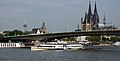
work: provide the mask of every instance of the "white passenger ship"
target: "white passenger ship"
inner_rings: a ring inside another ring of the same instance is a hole
[[[33,46],[32,45],[31,50],[35,51],[33,50],[69,50],[70,49],[71,50],[82,49],[82,44],[78,43],[60,43],[56,42],[58,43],[49,43],[41,44],[38,46]]]
[[[51,44],[52,45],[47,44],[43,44],[39,46],[33,46],[32,45],[31,50],[63,50],[63,45],[59,45]]]
[[[24,44],[19,42],[19,43],[12,42],[8,42],[6,43],[0,43],[0,48],[6,48],[19,47],[25,47],[25,45]]]
[[[69,43],[71,44],[66,44],[65,48],[68,50],[74,50],[83,49],[83,45],[79,43]]]

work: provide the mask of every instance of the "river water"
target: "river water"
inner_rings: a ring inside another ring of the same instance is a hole
[[[71,51],[61,50],[57,50],[41,51],[31,51],[30,49],[20,48],[1,48],[0,51],[0,61],[120,61],[120,51],[110,51],[94,50],[87,51],[85,50],[77,50]]]

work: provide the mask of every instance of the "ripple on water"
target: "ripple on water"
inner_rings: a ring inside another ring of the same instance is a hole
[[[29,49],[14,49],[16,48],[12,49],[13,48],[9,49],[0,49],[0,61],[120,61],[120,51],[78,51],[80,50],[74,51],[65,51],[63,50],[61,51],[57,50],[59,51],[54,50],[50,51],[32,51]]]

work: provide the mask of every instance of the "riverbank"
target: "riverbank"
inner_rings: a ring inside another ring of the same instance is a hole
[[[102,44],[100,45],[87,46],[83,46],[83,50],[119,50],[120,52],[120,46],[116,46],[107,44]]]

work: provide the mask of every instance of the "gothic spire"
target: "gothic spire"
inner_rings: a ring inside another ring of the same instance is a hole
[[[87,18],[87,12],[85,12],[85,21]]]
[[[96,3],[95,1],[94,13],[95,14],[97,14],[97,8]]]
[[[88,12],[88,16],[92,15],[91,8],[91,1],[89,1],[89,7]]]
[[[87,12],[85,12],[84,23],[86,23],[87,16]]]

